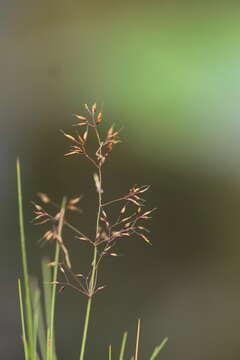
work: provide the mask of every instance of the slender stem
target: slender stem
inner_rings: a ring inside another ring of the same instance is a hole
[[[97,163],[88,155],[86,151],[85,150],[84,154],[88,160],[90,160],[95,167],[98,167]]]
[[[29,358],[28,348],[26,338],[25,324],[24,315],[23,303],[22,296],[21,281],[22,280],[18,279],[18,288],[19,294],[20,312],[21,316],[22,332],[22,337],[24,348],[24,350],[25,360],[28,360]]]
[[[47,342],[46,355],[46,359],[48,360],[50,356],[50,351],[51,347],[50,340],[50,327],[48,327],[47,330]]]
[[[50,325],[49,334],[49,340],[48,345],[50,349],[49,354],[49,360],[52,360],[54,357],[54,348],[53,344],[54,332],[55,309],[56,291],[56,286],[54,283],[53,286],[52,290],[51,307]],[[66,198],[63,198],[61,209],[61,215],[58,226],[57,230],[57,234],[60,239],[62,236],[62,230],[64,222],[64,218],[66,202]],[[58,263],[59,261],[60,249],[59,241],[56,241],[56,246],[54,262]],[[59,266],[55,266],[53,270],[53,276],[52,281],[55,282],[57,281],[58,267]]]
[[[86,313],[85,317],[85,321],[83,334],[81,350],[80,355],[80,360],[83,360],[84,358],[85,349],[87,336],[88,327],[90,315],[92,301],[92,297],[89,297],[87,305]]]
[[[64,224],[69,228],[83,237],[87,239],[86,240],[90,241],[91,243],[91,240],[83,233],[67,221],[65,220],[64,219]]]
[[[102,204],[102,208],[103,207],[113,204],[113,203],[125,200],[127,199],[124,197],[120,197],[122,198],[118,198],[107,202]]]
[[[80,354],[80,360],[84,360],[84,358],[86,343],[88,329],[91,309],[92,301],[92,299],[94,292],[96,281],[96,273],[97,251],[97,247],[95,244],[94,249],[92,265],[92,270],[91,277],[89,285],[89,296],[87,306],[84,326],[83,335]],[[98,206],[96,224],[96,240],[98,234],[100,217],[102,205],[102,180],[101,165],[98,165],[99,188],[98,191]],[[101,156],[101,141],[99,133],[96,126],[94,127],[97,138],[99,146],[99,151]],[[95,122],[94,117],[94,113],[92,113],[93,119],[94,123]]]
[[[139,348],[140,333],[141,321],[142,320],[138,319],[137,329],[136,344],[135,351],[135,355],[134,360],[138,360]]]
[[[99,185],[98,192],[98,207],[96,223],[96,240],[98,235],[99,229],[99,224],[102,206],[102,178],[101,165],[99,165],[98,168]],[[94,292],[94,289],[96,281],[95,276],[96,278],[96,271],[97,251],[97,246],[94,246],[94,252],[92,266],[92,274],[90,282],[90,296],[92,296]],[[99,146],[99,152],[101,156],[101,141],[99,133],[97,129],[97,127],[95,127],[95,131],[97,138]],[[93,114],[93,118],[94,120],[94,116]]]
[[[111,360],[112,360],[112,348],[110,343],[109,348],[109,354],[108,359]]]
[[[86,295],[86,292],[80,289],[69,282],[59,282],[58,285],[61,285],[65,287],[68,286],[75,290],[76,291],[82,293],[84,295]]]
[[[51,300],[51,312],[50,319],[49,336],[48,343],[49,353],[48,351],[49,356],[48,356],[47,360],[52,360],[53,358],[53,354],[54,348],[53,344],[54,330],[55,308],[56,289],[56,285],[54,284],[53,284]],[[56,245],[55,255],[55,259],[54,261],[58,262],[60,251],[60,247],[58,243]],[[53,282],[56,281],[57,275],[57,266],[55,266],[53,272]]]
[[[125,331],[123,335],[122,342],[120,352],[119,360],[124,360],[124,354],[126,345],[127,337],[128,333],[126,332]]]
[[[21,245],[22,261],[23,270],[24,284],[25,295],[26,311],[26,323],[28,339],[29,353],[30,360],[34,360],[35,354],[33,339],[33,322],[32,315],[31,298],[29,284],[29,277],[27,260],[26,245],[24,225],[23,210],[22,188],[21,181],[21,170],[20,161],[18,157],[16,164],[17,176],[18,203],[19,209],[19,216],[20,238]]]
[[[158,358],[157,357],[162,349],[164,347],[168,340],[167,336],[165,339],[164,337],[164,339],[160,345],[155,348],[152,355],[151,356],[150,360],[154,360]]]
[[[84,358],[86,343],[88,329],[90,316],[92,302],[92,298],[94,291],[95,276],[96,270],[97,249],[97,248],[98,247],[94,246],[94,252],[92,264],[92,272],[90,282],[89,291],[89,295],[88,299],[86,312],[85,319],[83,335],[81,349],[80,356],[80,360],[84,360]]]

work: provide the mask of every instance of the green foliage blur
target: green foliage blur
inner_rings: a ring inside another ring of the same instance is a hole
[[[95,320],[90,329],[92,336],[88,345],[88,359],[102,359],[110,342],[119,351],[121,334],[127,329],[133,332],[136,319],[141,317],[144,331],[142,335],[143,353],[146,359],[154,346],[166,335],[170,340],[161,355],[163,359],[203,359],[234,360],[239,358],[240,287],[239,242],[240,233],[238,216],[240,208],[239,165],[239,113],[240,7],[236,2],[144,1],[121,2],[45,1],[3,1],[0,14],[1,60],[1,142],[0,146],[2,225],[1,269],[2,285],[1,308],[5,310],[0,329],[0,358],[21,359],[20,321],[17,294],[17,279],[21,273],[21,264],[19,256],[15,167],[15,159],[19,154],[22,164],[24,203],[30,267],[33,274],[39,275],[42,255],[52,256],[52,247],[39,248],[40,229],[31,224],[32,215],[31,202],[38,191],[46,192],[58,201],[64,196],[84,195],[82,202],[83,216],[73,220],[81,223],[84,229],[91,229],[94,222],[95,200],[91,169],[80,160],[62,158],[68,147],[59,130],[72,131],[73,114],[82,112],[83,104],[96,102],[103,111],[106,129],[113,123],[121,130],[123,141],[109,159],[104,177],[107,199],[123,194],[135,183],[152,185],[148,198],[149,205],[156,206],[158,210],[151,224],[153,248],[134,240],[121,244],[119,251],[124,256],[110,260],[103,269],[103,281],[108,287],[96,300],[94,314]],[[85,300],[67,290],[57,298],[57,341],[63,358],[75,359],[79,346]],[[74,262],[79,272],[87,261],[87,249],[78,247],[69,234],[69,244],[73,246]]]

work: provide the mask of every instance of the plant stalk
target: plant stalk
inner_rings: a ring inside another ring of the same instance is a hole
[[[17,173],[17,189],[18,195],[19,217],[20,239],[21,247],[22,261],[23,271],[24,285],[25,295],[26,315],[27,339],[29,350],[29,360],[35,360],[35,353],[33,337],[33,325],[32,312],[31,299],[29,283],[29,277],[27,259],[26,247],[25,232],[24,226],[23,207],[22,189],[21,180],[21,170],[20,161],[17,157],[16,167]]]
[[[22,298],[21,281],[22,280],[18,279],[18,290],[19,294],[20,312],[21,316],[22,332],[22,339],[24,347],[24,352],[25,360],[28,360],[29,358],[28,348],[26,338],[25,322],[24,317],[23,301]]]
[[[93,298],[96,282],[96,273],[97,251],[97,246],[94,246],[94,249],[92,265],[92,272],[89,287],[89,296],[87,304],[85,319],[84,326],[83,335],[80,354],[80,360],[84,360],[85,349],[86,345],[87,335],[89,324],[90,315],[92,302],[92,296]],[[98,199],[98,207],[96,223],[96,240],[98,234],[100,217],[102,205],[102,178],[101,165],[98,165],[98,176],[99,180]],[[97,129],[97,127],[95,127],[95,131],[99,145],[100,153],[101,155],[101,141],[99,133]],[[94,113],[93,116],[93,120],[95,123],[94,117]]]

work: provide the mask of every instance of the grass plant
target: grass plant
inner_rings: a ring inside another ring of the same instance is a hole
[[[96,293],[103,290],[104,286],[99,283],[99,275],[100,265],[107,256],[117,257],[118,253],[115,249],[119,240],[124,237],[137,236],[150,245],[149,230],[142,224],[148,220],[155,209],[144,210],[145,202],[143,195],[150,187],[146,185],[135,185],[124,195],[119,198],[106,200],[103,197],[103,173],[104,165],[116,144],[120,143],[119,133],[112,125],[104,135],[100,129],[103,118],[102,112],[97,112],[96,103],[90,108],[85,104],[86,116],[74,115],[78,122],[74,125],[78,131],[73,135],[61,131],[71,143],[70,151],[64,155],[85,158],[94,169],[93,175],[97,196],[95,235],[91,237],[85,234],[67,219],[72,211],[79,212],[78,205],[82,197],[68,198],[64,197],[60,206],[44,193],[38,193],[38,202],[33,202],[35,218],[35,223],[40,225],[47,224],[48,228],[41,237],[43,242],[52,242],[55,247],[55,256],[52,262],[44,258],[42,264],[42,275],[43,285],[39,286],[36,281],[31,280],[28,269],[26,239],[25,240],[23,205],[20,162],[17,158],[17,180],[21,252],[23,269],[23,290],[21,280],[18,280],[20,310],[22,329],[22,336],[24,355],[24,360],[57,360],[54,326],[55,320],[56,291],[61,292],[68,286],[87,299],[83,331],[80,341],[79,360],[85,360],[89,324],[91,316],[93,301]],[[72,269],[70,252],[64,241],[64,227],[71,229],[80,242],[88,243],[92,250],[92,258],[87,274],[80,274]],[[139,318],[137,325],[136,343],[134,353],[131,360],[140,360],[140,335],[141,323]],[[128,333],[124,332],[120,349],[119,360],[127,360],[125,353]],[[167,341],[166,337],[161,344],[155,348],[149,360],[156,360]],[[113,205],[118,208],[118,215],[116,219],[112,219],[110,209]],[[88,146],[90,136],[94,137],[96,147],[93,152]],[[106,359],[113,360],[112,348],[110,344]]]

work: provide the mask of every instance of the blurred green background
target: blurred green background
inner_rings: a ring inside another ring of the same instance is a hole
[[[239,213],[240,209],[239,161],[240,139],[239,105],[240,55],[240,9],[237,2],[138,1],[126,2],[101,1],[97,2],[70,1],[2,0],[0,16],[1,60],[1,93],[0,192],[2,209],[1,216],[1,297],[0,354],[2,359],[22,359],[17,291],[17,278],[21,273],[16,197],[15,160],[17,155],[21,156],[23,176],[26,227],[31,273],[39,275],[41,256],[51,253],[51,247],[40,248],[38,242],[42,229],[32,226],[31,201],[38,191],[46,192],[59,201],[63,195],[85,194],[82,202],[83,216],[78,220],[83,229],[92,228],[95,217],[95,199],[94,186],[91,182],[91,169],[84,161],[62,158],[68,145],[58,130],[70,131],[74,113],[82,113],[83,104],[96,102],[103,109],[106,123],[122,127],[123,144],[118,146],[106,165],[105,180],[105,196],[110,199],[124,193],[135,183],[152,185],[147,197],[149,205],[158,208],[151,223],[153,248],[136,239],[126,240],[118,247],[122,257],[108,259],[103,268],[102,281],[109,286],[96,298],[90,330],[87,355],[89,359],[106,359],[107,345],[112,342],[115,356],[119,349],[122,333],[126,329],[130,330],[129,357],[132,352],[137,318],[142,317],[141,359],[146,359],[152,348],[167,335],[170,341],[162,353],[160,359],[203,359],[234,360],[240,357],[240,283]],[[86,300],[66,290],[57,300],[57,338],[59,359],[77,359],[82,329]],[[86,246],[77,247],[70,235],[66,243],[73,248],[75,267],[80,270],[87,264]]]

